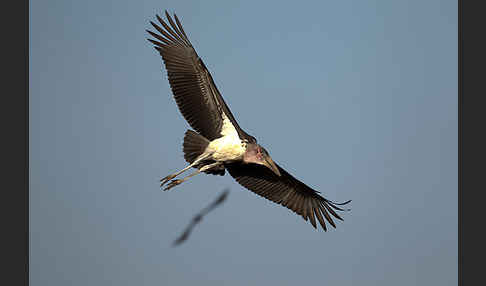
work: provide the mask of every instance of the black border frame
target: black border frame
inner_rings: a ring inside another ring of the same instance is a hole
[[[2,272],[2,285],[29,285],[29,266],[28,262],[29,248],[29,195],[28,191],[29,181],[29,147],[28,143],[29,137],[28,123],[29,117],[29,0],[22,1],[12,1],[4,5],[4,14],[1,18],[3,31],[2,36],[2,49],[4,61],[2,83],[6,88],[2,95],[2,110],[1,114],[2,132],[3,165],[2,176],[2,201],[1,213],[2,225],[2,245],[4,250],[2,256],[5,265]]]
[[[485,169],[484,164],[486,158],[484,149],[486,145],[484,124],[485,120],[484,111],[486,91],[484,87],[486,62],[485,57],[486,46],[484,42],[484,31],[485,23],[484,10],[481,6],[482,1],[466,1],[458,0],[458,7],[458,125],[459,129],[458,156],[458,211],[459,215],[458,236],[458,275],[459,285],[479,285],[484,283],[482,250],[481,246],[486,240],[482,230],[482,223],[480,219],[483,213],[482,199],[480,197],[486,189],[483,177]]]

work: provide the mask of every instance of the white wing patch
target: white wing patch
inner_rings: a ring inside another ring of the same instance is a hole
[[[221,131],[222,137],[216,139],[210,142],[208,147],[213,154],[212,158],[217,161],[228,161],[241,160],[246,148],[245,144],[241,141],[239,137],[236,129],[231,122],[224,112],[222,114],[223,121],[223,125]]]
[[[236,137],[239,141],[239,137],[236,129],[231,122],[224,112],[222,114],[223,121],[223,125],[220,133],[221,133],[222,136],[227,136]]]

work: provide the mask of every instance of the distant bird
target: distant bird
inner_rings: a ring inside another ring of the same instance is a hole
[[[173,242],[173,246],[176,246],[182,243],[187,240],[193,229],[197,224],[201,222],[204,216],[221,204],[225,201],[229,193],[229,189],[226,189],[219,195],[217,199],[194,216],[190,223],[186,228],[184,232]]]
[[[180,111],[193,129],[197,131],[187,130],[185,134],[183,145],[184,158],[190,164],[180,171],[161,179],[161,187],[169,182],[164,190],[169,190],[201,172],[216,175],[224,175],[226,169],[238,183],[255,193],[288,208],[309,221],[316,229],[316,217],[324,230],[327,230],[324,218],[335,228],[336,227],[331,215],[338,219],[342,220],[335,210],[344,211],[349,209],[343,209],[337,206],[348,204],[350,200],[343,203],[336,203],[322,197],[314,190],[295,178],[275,163],[266,150],[258,144],[256,138],[245,132],[239,125],[223,99],[205,65],[194,49],[177,16],[174,13],[175,23],[166,10],[165,12],[169,25],[156,14],[157,19],[162,27],[151,21],[152,26],[161,34],[146,30],[155,39],[148,39],[160,54],[165,64],[170,85]],[[181,179],[173,179],[191,168],[197,168],[195,172]]]

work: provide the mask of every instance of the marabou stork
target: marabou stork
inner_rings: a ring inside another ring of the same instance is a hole
[[[184,137],[183,146],[184,159],[190,164],[180,171],[161,179],[161,187],[169,182],[164,190],[170,189],[177,185],[202,172],[215,175],[224,175],[226,169],[239,184],[257,194],[286,207],[307,220],[316,228],[316,217],[324,230],[327,231],[324,217],[334,228],[336,227],[331,215],[338,219],[343,219],[335,212],[349,210],[337,207],[351,202],[336,203],[322,197],[314,190],[291,175],[273,161],[268,152],[258,144],[256,138],[245,132],[239,125],[218,90],[208,70],[189,40],[177,16],[174,14],[175,23],[166,10],[167,23],[157,15],[157,19],[162,27],[151,21],[151,25],[161,34],[146,30],[155,39],[148,39],[160,54],[167,70],[168,79],[175,99],[181,113],[195,131],[187,130]],[[173,179],[191,168],[197,168],[195,172],[181,179]]]

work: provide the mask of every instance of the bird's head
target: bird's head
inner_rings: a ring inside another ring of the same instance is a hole
[[[261,146],[255,143],[251,143],[247,145],[246,151],[244,155],[243,160],[245,163],[252,163],[262,165],[268,168],[274,173],[278,176],[281,176],[279,169],[274,162],[267,151]]]

